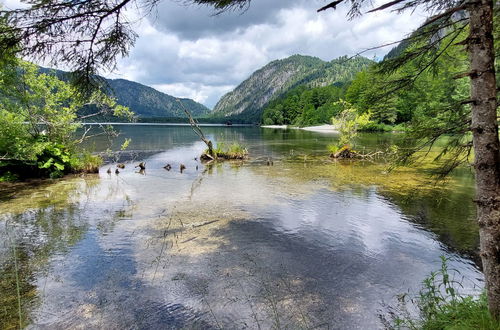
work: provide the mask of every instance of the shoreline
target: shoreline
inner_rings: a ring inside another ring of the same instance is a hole
[[[263,128],[284,129],[298,129],[308,131],[323,133],[338,133],[338,131],[334,125],[326,124],[322,125],[314,126],[301,127],[297,127],[286,125],[262,125],[259,127]]]

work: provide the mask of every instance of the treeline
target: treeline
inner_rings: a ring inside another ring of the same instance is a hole
[[[292,90],[282,98],[272,102],[264,109],[263,116],[263,124],[268,125],[287,125],[308,126],[323,123],[329,123],[332,117],[338,114],[342,108],[335,103],[346,94],[346,87],[342,84],[338,84],[324,87],[309,88],[305,86],[298,87]]]
[[[332,118],[340,114],[345,104],[339,100],[347,101],[359,115],[369,114],[370,122],[359,129],[372,130],[392,130],[395,125],[413,125],[434,127],[438,124],[442,126],[451,120],[456,122],[465,115],[469,108],[460,102],[465,100],[469,92],[469,80],[455,78],[458,73],[466,71],[468,59],[458,47],[446,47],[448,39],[444,39],[435,51],[444,53],[436,60],[432,59],[436,52],[432,52],[417,61],[409,61],[404,65],[397,65],[398,57],[387,56],[382,62],[374,64],[358,73],[351,81],[320,87],[312,87],[301,86],[294,89],[281,98],[269,104],[263,111],[262,123],[266,125],[281,124],[304,126],[332,123]],[[410,54],[421,46],[417,43],[407,44],[397,48],[398,55]]]

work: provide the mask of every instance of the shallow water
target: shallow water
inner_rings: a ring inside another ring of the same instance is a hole
[[[473,201],[473,177],[467,169],[462,169],[445,183],[435,185],[423,168],[402,168],[389,172],[386,165],[369,162],[334,162],[325,157],[326,146],[336,140],[336,135],[295,130],[262,129],[253,127],[203,127],[206,134],[215,141],[239,141],[248,147],[251,157],[248,161],[205,166],[194,159],[204,148],[189,127],[154,126],[120,126],[121,135],[110,143],[101,136],[88,143],[94,151],[117,150],[127,136],[133,139],[128,149],[146,156],[146,173],[137,173],[133,166],[143,159],[127,162],[124,170],[115,176],[113,164],[102,166],[99,175],[67,178],[53,182],[2,191],[0,207],[0,328],[25,327],[55,329],[80,328],[131,329],[184,328],[307,328],[370,329],[382,327],[377,315],[384,310],[382,303],[394,303],[396,294],[417,290],[423,277],[439,267],[441,254],[450,257],[450,266],[465,276],[463,292],[469,293],[481,291],[482,275],[475,264],[478,239]],[[360,135],[357,148],[370,151],[390,144],[397,136],[385,134]],[[173,166],[170,172],[162,168],[167,162]],[[181,163],[188,168],[182,173],[178,170]],[[273,166],[266,166],[268,158],[273,161]],[[114,174],[105,173],[111,165]]]

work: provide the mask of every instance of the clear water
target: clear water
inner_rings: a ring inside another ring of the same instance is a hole
[[[425,275],[439,267],[441,254],[450,258],[450,267],[458,270],[466,278],[463,291],[468,293],[481,291],[482,275],[476,266],[478,239],[477,228],[474,222],[473,177],[467,169],[462,169],[445,183],[435,184],[426,172],[425,166],[388,171],[387,165],[373,162],[334,162],[327,157],[326,147],[337,139],[336,135],[295,130],[277,130],[252,127],[204,127],[205,134],[215,141],[238,141],[249,148],[250,160],[205,166],[195,159],[205,147],[188,126],[118,126],[121,135],[112,141],[98,136],[86,145],[95,151],[118,150],[126,137],[133,139],[128,149],[134,157],[118,175],[114,174],[115,164],[103,165],[98,175],[76,176],[56,181],[3,187],[0,193],[0,328],[24,327],[54,329],[131,329],[210,328],[249,329],[286,328],[374,329],[382,327],[378,319],[384,303],[394,303],[396,294],[416,291]],[[369,151],[388,146],[397,136],[389,134],[369,134],[358,137],[358,149]],[[140,173],[133,167],[140,161],[146,161],[146,173]],[[162,168],[168,163],[173,166],[170,172]],[[180,174],[180,164],[185,164],[186,170]],[[274,166],[266,166],[269,158]],[[105,173],[111,166],[112,174]]]

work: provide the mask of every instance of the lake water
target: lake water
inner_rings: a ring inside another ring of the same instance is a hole
[[[124,158],[127,166],[116,176],[114,164],[103,165],[98,175],[77,176],[49,182],[4,188],[0,193],[0,328],[25,327],[47,329],[146,329],[195,328],[262,329],[275,328],[376,329],[382,327],[377,315],[385,311],[383,303],[394,304],[398,294],[417,291],[424,277],[440,266],[440,256],[449,257],[450,268],[459,270],[465,293],[478,293],[482,287],[482,275],[477,266],[478,233],[475,221],[473,176],[468,169],[461,169],[446,182],[437,184],[427,174],[426,166],[402,168],[389,171],[386,164],[366,161],[332,161],[325,148],[337,140],[337,135],[296,130],[263,129],[255,127],[203,127],[205,134],[216,142],[238,141],[249,149],[250,157],[247,161],[227,162],[207,166],[196,160],[205,147],[188,126],[121,125],[116,128],[122,134],[111,141],[101,135],[86,143],[92,151],[119,150],[126,137],[132,139]],[[389,134],[365,134],[358,137],[357,148],[366,152],[388,147],[397,136]],[[140,174],[134,167],[140,161],[146,161],[146,171]],[[179,165],[184,163],[186,170],[180,173]],[[169,162],[173,170],[162,169]],[[105,173],[111,166],[112,174]]]

